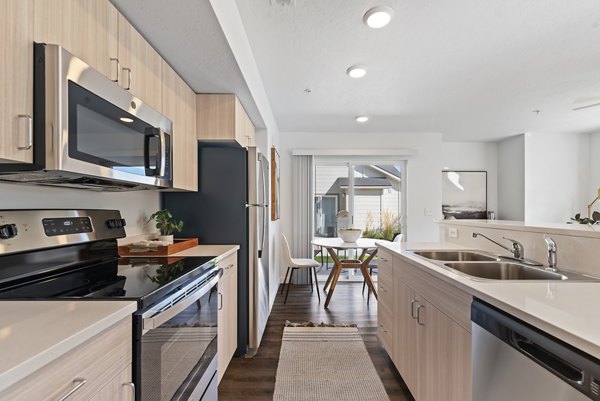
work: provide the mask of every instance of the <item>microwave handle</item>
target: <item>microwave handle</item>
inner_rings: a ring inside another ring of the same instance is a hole
[[[144,138],[144,164],[146,175],[151,176],[159,176],[162,163],[162,142],[161,133],[158,129],[154,128],[147,128]],[[158,146],[159,148],[157,153],[156,168],[150,168],[150,140],[153,138],[158,138]]]
[[[160,147],[159,151],[160,153],[157,166],[161,166],[159,171],[158,176],[163,177],[167,176],[166,168],[166,164],[170,159],[167,153],[172,146],[170,135],[160,128]],[[167,145],[167,137],[170,143]]]

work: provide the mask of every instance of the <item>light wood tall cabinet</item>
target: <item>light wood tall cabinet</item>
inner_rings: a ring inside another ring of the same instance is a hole
[[[120,13],[118,16],[118,56],[120,67],[119,85],[130,92],[155,109],[161,112],[162,106],[162,58],[127,20]]]
[[[392,324],[390,341],[389,326],[379,326],[379,337],[416,401],[471,401],[471,355],[470,308],[471,296],[461,291],[402,259],[384,250],[380,250],[379,279],[391,276],[393,281],[393,298],[379,296],[378,312],[385,320],[391,304]]]
[[[173,179],[173,188],[178,190],[197,191],[198,185],[198,177],[197,160],[198,156],[196,132],[196,95],[171,67],[163,60],[162,71],[162,112],[173,122],[172,151],[175,156],[172,167]]]
[[[108,0],[35,0],[34,25],[34,40],[39,43],[57,44],[79,58],[110,79],[116,81],[119,73],[118,56],[118,11]]]
[[[134,388],[132,384],[132,320],[129,316],[95,336],[57,358],[7,389],[0,393],[0,400],[23,401],[54,401],[60,399],[66,399],[65,395],[72,391],[68,399],[75,401],[79,400],[108,401],[120,400],[127,401],[134,401]]]
[[[220,382],[234,354],[237,347],[237,251],[222,260],[218,262],[218,266],[223,269],[224,273],[219,282],[219,302],[220,302],[218,314],[218,336],[217,340],[218,354],[218,378]]]
[[[2,0],[0,4],[0,74],[0,162],[18,162],[29,163],[33,162],[32,136],[33,90],[33,0]]]
[[[202,141],[235,143],[242,147],[255,146],[255,127],[237,97],[232,94],[199,94],[197,98],[197,126],[198,140]]]

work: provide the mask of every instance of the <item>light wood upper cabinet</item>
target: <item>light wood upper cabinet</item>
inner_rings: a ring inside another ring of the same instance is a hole
[[[2,0],[0,4],[0,63],[0,161],[20,162],[29,163],[33,162],[33,152],[30,140],[30,127],[33,110],[33,0]]]
[[[231,94],[199,94],[197,98],[197,126],[198,140],[202,141],[223,142],[234,142],[243,147],[251,146],[255,146],[255,127],[241,104],[235,95]]]
[[[220,307],[218,313],[218,335],[217,339],[218,355],[218,377],[219,383],[222,378],[227,367],[230,362],[237,347],[237,252],[218,262],[218,266],[225,271],[219,282],[219,297]]]
[[[91,66],[110,79],[116,81],[118,72],[118,30],[117,26],[118,12],[114,6],[107,0],[35,0],[34,25],[34,38],[35,42],[61,45],[65,49]],[[28,20],[19,19],[19,24]]]
[[[156,110],[160,112],[162,108],[162,58],[127,20],[120,13],[118,16],[118,57],[120,64],[120,68],[119,85],[136,96]]]
[[[174,157],[172,168],[173,178],[173,188],[180,190],[197,191],[198,178],[196,124],[196,95],[171,67],[163,60],[162,71],[162,113],[168,117],[173,122],[172,145],[172,150]]]

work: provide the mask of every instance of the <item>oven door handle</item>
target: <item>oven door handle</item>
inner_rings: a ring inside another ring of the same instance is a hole
[[[155,329],[186,309],[210,291],[218,282],[220,274],[217,274],[203,286],[188,295],[169,307],[160,311],[159,312],[148,317],[145,317],[146,314],[151,314],[155,311],[152,310],[143,315],[142,314],[143,322],[143,330],[145,331]],[[177,299],[177,294],[173,297]]]

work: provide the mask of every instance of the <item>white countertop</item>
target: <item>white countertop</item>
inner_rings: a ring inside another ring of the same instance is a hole
[[[456,219],[452,220],[441,220],[436,223],[443,225],[448,225],[463,226],[522,231],[529,232],[534,232],[546,234],[559,234],[573,236],[595,238],[600,238],[600,225],[592,226],[580,224],[573,222],[573,224],[562,223],[527,222],[521,221],[499,220]]]
[[[199,245],[169,256],[170,257],[190,257],[197,256],[195,257],[210,256],[216,256],[220,259],[224,258],[237,251],[240,249],[240,245]]]
[[[0,392],[79,345],[131,314],[137,309],[135,301],[93,301],[0,301]]]
[[[389,250],[408,262],[453,285],[558,338],[596,357],[600,357],[600,282],[527,282],[477,281],[443,268],[420,257],[408,253],[404,250],[447,249],[466,249],[455,244],[441,243],[380,243],[379,246]]]

